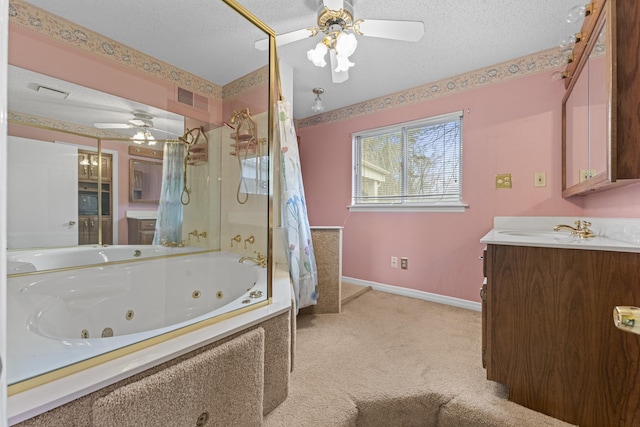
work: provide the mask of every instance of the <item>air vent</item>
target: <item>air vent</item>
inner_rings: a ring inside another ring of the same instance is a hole
[[[194,104],[193,106],[197,109],[205,111],[208,111],[208,98],[197,94],[194,94]]]
[[[200,110],[208,111],[208,98],[194,93],[188,90],[178,87],[178,102],[185,104]]]
[[[187,90],[182,88],[178,87],[178,102],[191,106],[193,106],[193,100],[194,96],[193,92]]]
[[[65,99],[69,96],[69,92],[67,92],[60,90],[48,87],[41,85],[37,85],[36,90],[39,94],[49,97],[60,99]]]

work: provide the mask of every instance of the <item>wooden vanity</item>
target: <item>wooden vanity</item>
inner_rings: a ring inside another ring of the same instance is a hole
[[[528,246],[524,244],[497,244],[487,244],[484,260],[485,283],[483,287],[483,357],[488,379],[508,386],[510,401],[582,427],[638,426],[640,422],[640,336],[615,329],[613,322],[613,308],[622,305],[640,305],[640,253],[611,250],[583,249],[584,242],[577,241],[555,247]]]

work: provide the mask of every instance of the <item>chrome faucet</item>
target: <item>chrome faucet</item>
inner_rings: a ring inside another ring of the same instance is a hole
[[[576,220],[575,223],[575,227],[570,226],[562,224],[556,225],[553,229],[554,231],[558,231],[562,229],[566,229],[570,231],[573,236],[580,238],[588,238],[595,237],[594,233],[588,228],[592,225],[591,222],[586,221]]]
[[[239,262],[242,263],[248,260],[253,262],[261,267],[262,267],[266,268],[267,264],[267,257],[263,255],[258,252],[257,257],[253,258],[255,257],[244,256],[239,259]]]

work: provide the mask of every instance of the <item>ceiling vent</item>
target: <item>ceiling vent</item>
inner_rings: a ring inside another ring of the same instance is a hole
[[[66,99],[71,93],[60,90],[41,85],[37,85],[36,90],[38,94],[52,98],[61,99]]]

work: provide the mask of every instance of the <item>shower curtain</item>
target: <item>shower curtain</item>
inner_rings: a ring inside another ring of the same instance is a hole
[[[317,269],[305,201],[296,134],[291,118],[291,107],[289,103],[281,100],[276,103],[276,136],[278,137],[281,151],[282,221],[285,232],[286,253],[288,253],[290,273],[293,284],[296,307],[296,311],[301,308],[317,304],[318,290]]]
[[[153,241],[153,245],[174,244],[180,244],[182,237],[183,207],[181,202],[181,198],[184,182],[184,169],[185,147],[182,142],[177,141],[175,142],[165,142],[163,160],[162,184],[157,216],[156,227]]]

